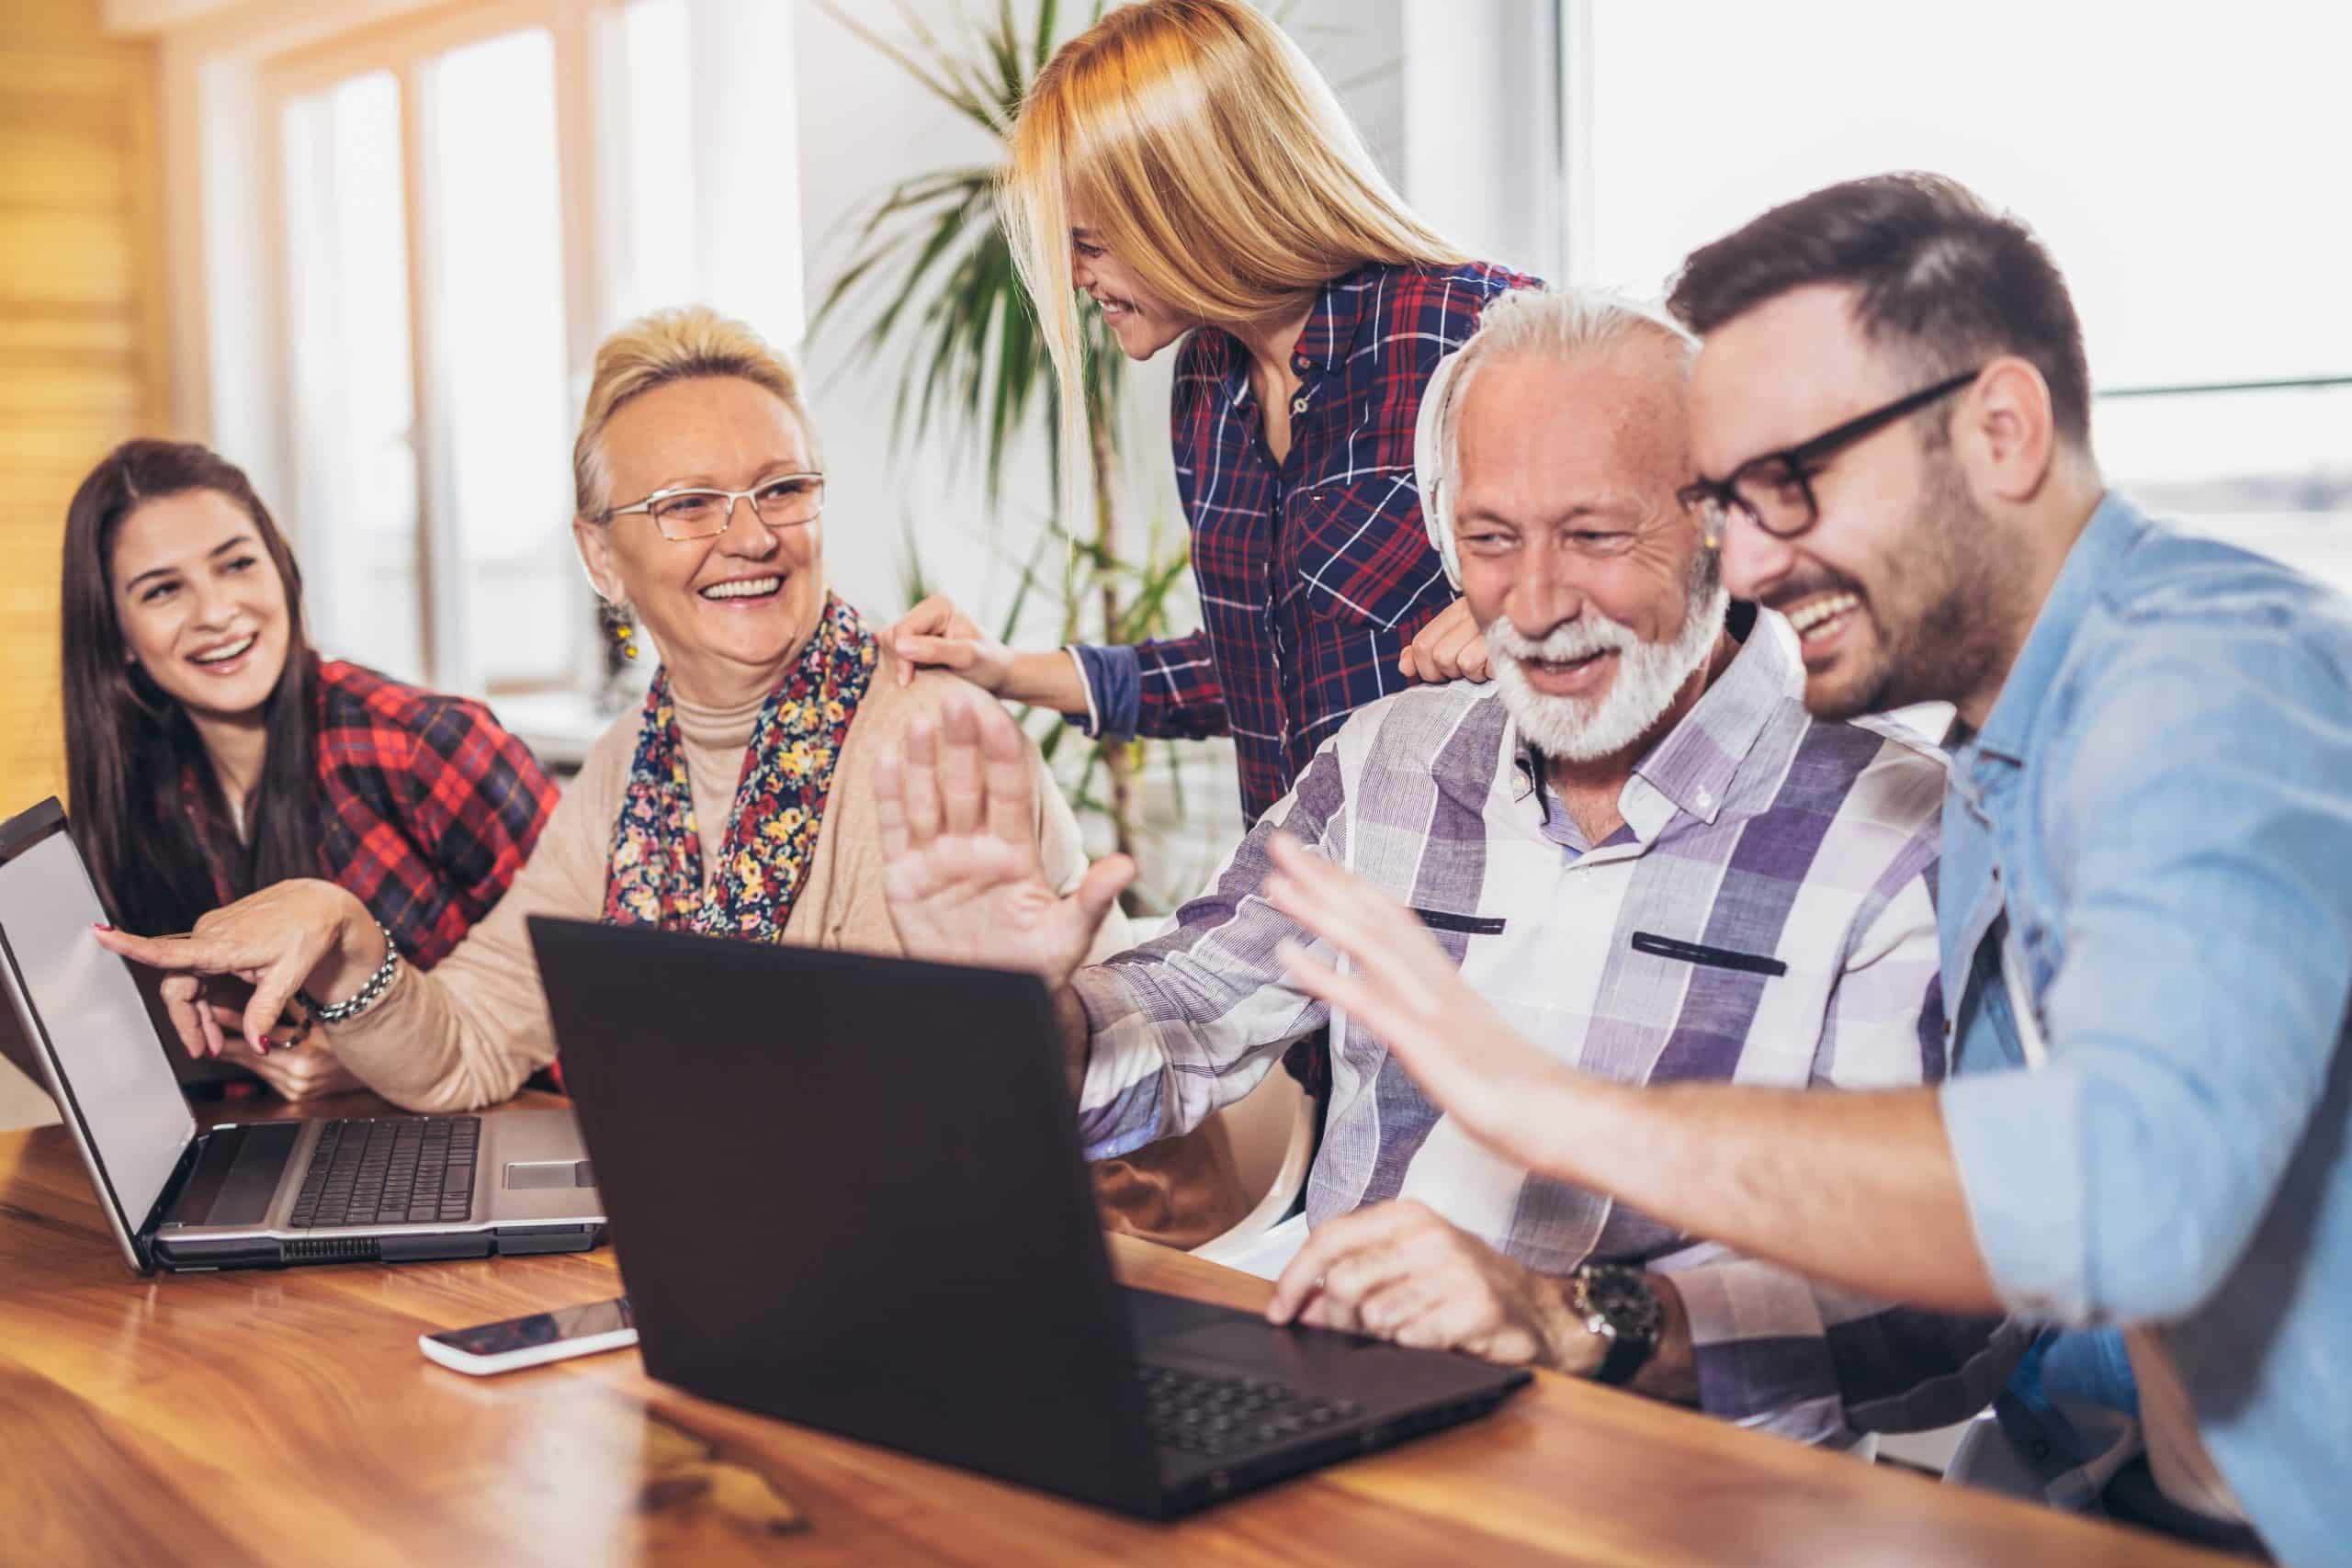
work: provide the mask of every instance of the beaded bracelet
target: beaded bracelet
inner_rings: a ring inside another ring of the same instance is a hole
[[[385,942],[386,953],[383,962],[356,994],[343,1002],[332,1005],[321,1003],[304,989],[298,990],[297,996],[316,1021],[330,1024],[345,1021],[364,1012],[379,999],[389,987],[398,968],[400,956],[389,930],[379,924]]]

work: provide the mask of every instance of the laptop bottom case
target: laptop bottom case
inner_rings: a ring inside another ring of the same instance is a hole
[[[495,1117],[401,1117],[223,1124],[208,1131],[186,1184],[147,1241],[156,1262],[177,1272],[345,1262],[401,1262],[583,1250],[598,1246],[605,1229],[598,1197],[570,1113],[521,1111]],[[348,1212],[349,1182],[364,1169],[366,1178],[398,1182],[400,1218],[371,1199],[364,1215]],[[339,1191],[347,1201],[343,1210],[331,1206]]]

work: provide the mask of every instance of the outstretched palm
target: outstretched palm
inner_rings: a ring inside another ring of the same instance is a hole
[[[1079,887],[1067,896],[1057,893],[1042,874],[1035,837],[1035,775],[1025,743],[1011,719],[992,701],[977,705],[960,695],[950,698],[942,727],[919,717],[897,750],[882,758],[876,773],[877,805],[887,860],[883,891],[894,925],[910,957],[1034,972],[1057,987],[1080,965],[1111,905],[1134,874],[1132,863],[1118,856],[1091,866]]]

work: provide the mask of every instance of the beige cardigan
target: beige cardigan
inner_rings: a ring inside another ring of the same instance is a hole
[[[609,851],[642,717],[632,708],[600,737],[504,897],[440,964],[427,974],[403,966],[381,1002],[329,1032],[334,1053],[371,1088],[410,1110],[453,1112],[508,1099],[557,1053],[526,921],[534,913],[593,919],[603,914]],[[881,896],[882,852],[872,784],[876,761],[917,714],[937,714],[945,694],[965,688],[952,676],[923,671],[903,690],[888,651],[843,741],[807,879],[784,931],[788,943],[892,955],[904,952]],[[1219,1233],[1248,1208],[1222,1128],[1212,1122],[1198,1132],[1095,1167],[1097,1194],[1111,1227],[1183,1247]],[[728,713],[695,709],[680,700],[675,706],[707,878],[726,824],[760,703]],[[1039,845],[1046,875],[1064,891],[1076,885],[1087,864],[1077,824],[1039,757]],[[1088,957],[1091,963],[1129,946],[1125,919],[1114,911]]]

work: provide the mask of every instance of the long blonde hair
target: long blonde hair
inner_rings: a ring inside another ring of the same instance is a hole
[[[612,503],[601,446],[603,433],[618,410],[635,398],[670,382],[695,378],[729,377],[745,379],[771,392],[793,412],[816,456],[818,435],[801,397],[797,375],[789,360],[746,324],[701,304],[654,311],[627,323],[604,340],[597,351],[574,448],[575,508],[577,516],[593,519]]]
[[[1074,506],[1087,451],[1084,347],[1070,258],[1070,203],[1087,207],[1104,244],[1172,309],[1209,322],[1240,324],[1296,310],[1329,280],[1368,262],[1453,267],[1470,260],[1417,219],[1381,173],[1329,86],[1291,39],[1243,0],[1145,0],[1115,10],[1060,48],[1034,81],[1014,127],[1001,208],[1014,259],[1035,305],[1060,390],[1064,499]]]

